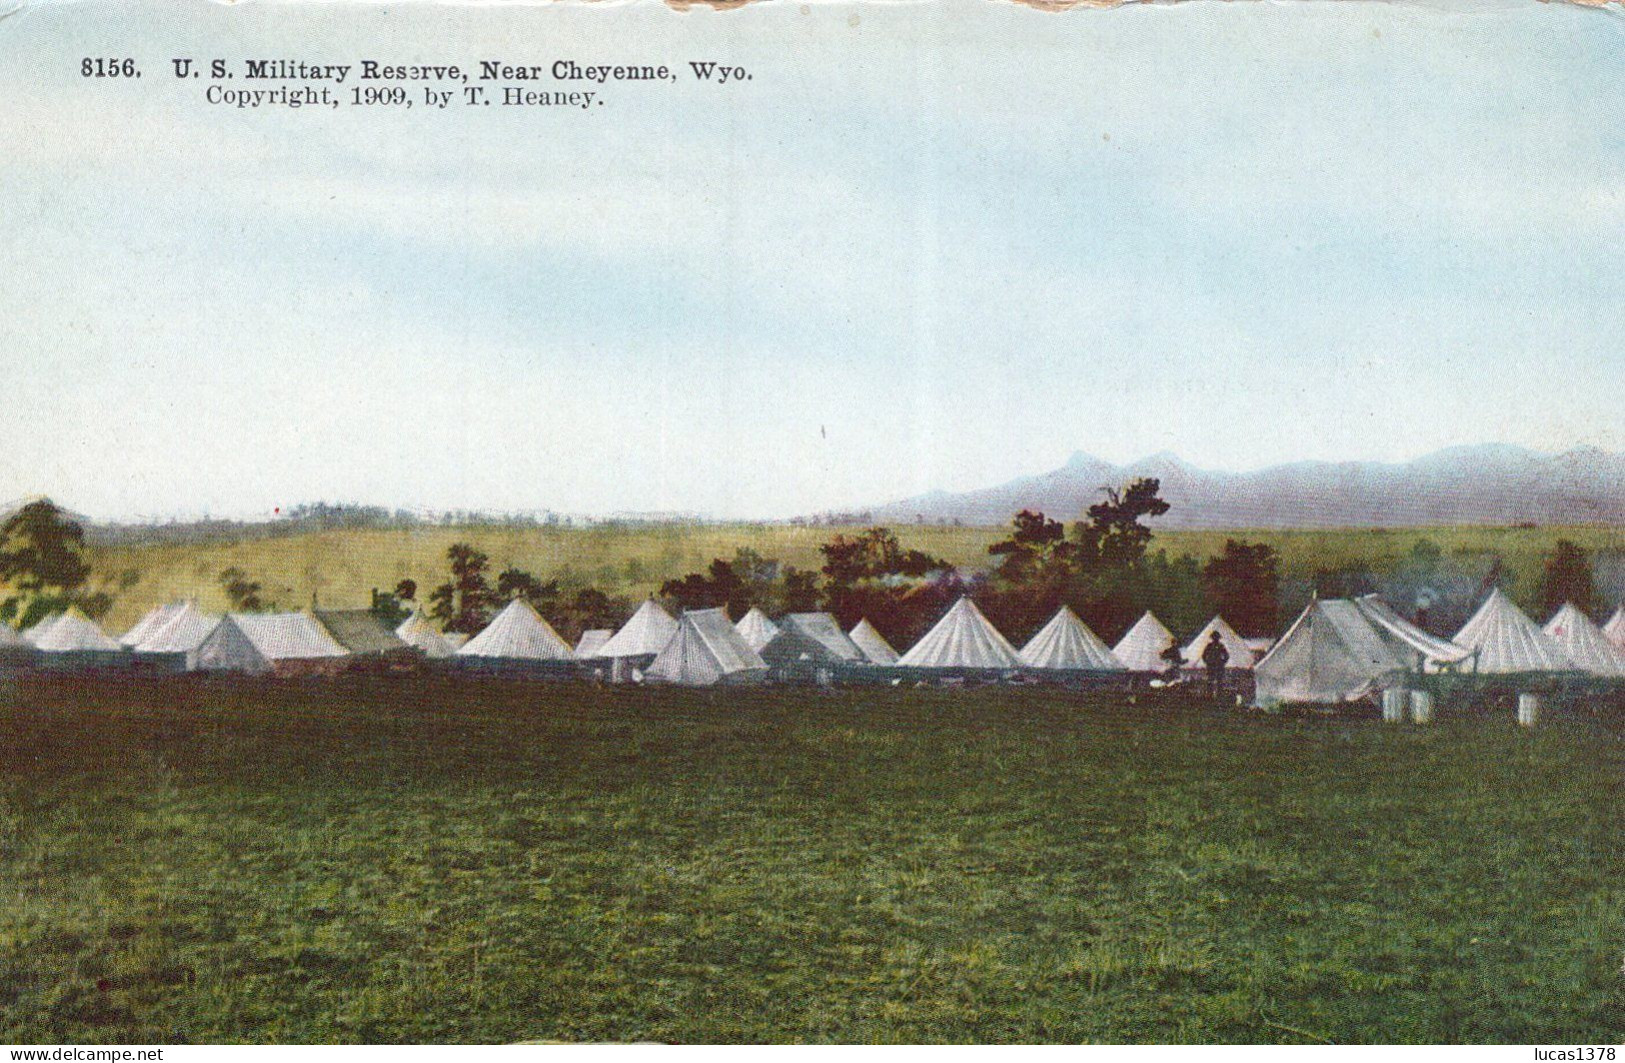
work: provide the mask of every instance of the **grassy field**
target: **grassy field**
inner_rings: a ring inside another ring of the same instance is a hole
[[[408,531],[353,530],[265,539],[178,545],[103,547],[89,552],[99,582],[116,594],[108,628],[122,631],[153,605],[179,597],[197,597],[209,610],[225,607],[218,574],[235,566],[265,585],[267,595],[287,609],[307,606],[314,592],[329,606],[366,606],[371,588],[389,589],[406,577],[427,587],[446,579],[445,549],[453,542],[469,541],[488,553],[498,570],[513,564],[544,578],[576,576],[609,592],[639,597],[656,590],[664,580],[702,569],[713,557],[729,557],[740,546],[806,569],[820,566],[819,545],[847,528],[813,528],[782,525],[673,525],[618,527],[430,528]],[[1532,591],[1545,556],[1559,537],[1573,538],[1597,555],[1618,555],[1625,546],[1625,534],[1613,527],[1570,528],[1460,528],[1404,530],[1163,532],[1152,547],[1204,559],[1222,551],[1227,536],[1269,542],[1280,550],[1284,575],[1290,579],[1352,562],[1379,564],[1407,554],[1418,540],[1429,539],[1450,553],[1470,558],[1502,557],[1523,591]],[[1001,529],[927,526],[898,528],[904,543],[944,558],[968,572],[987,567],[987,546],[1005,535]]]
[[[1562,714],[1531,734],[1504,719],[1448,719],[1424,730],[1355,719],[1292,718],[1038,689],[694,693],[423,681],[405,692],[360,679],[326,684],[58,681],[6,689],[0,723],[0,1040],[24,1042],[682,1040],[1614,1042],[1625,1029],[1625,828],[1625,729],[1615,721]]]

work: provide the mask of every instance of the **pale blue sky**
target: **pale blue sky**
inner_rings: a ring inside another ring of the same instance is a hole
[[[0,20],[0,392],[16,415],[0,458],[0,498],[44,491],[94,516],[260,513],[315,498],[438,508],[697,511],[724,516],[778,516],[999,481],[1052,467],[1077,448],[1117,461],[1171,449],[1196,464],[1236,470],[1301,458],[1401,460],[1453,442],[1625,448],[1625,19],[1559,5],[1189,4],[1047,14],[1000,3],[785,5],[681,15],[657,6],[492,8],[60,5]],[[201,83],[169,78],[172,55],[321,61],[732,62],[753,71],[748,86],[611,86],[591,111],[238,112],[204,106]],[[81,80],[79,55],[130,53],[146,72],[136,85]]]

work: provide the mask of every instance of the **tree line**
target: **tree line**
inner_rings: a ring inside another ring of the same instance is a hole
[[[1096,631],[1112,641],[1149,608],[1175,631],[1193,631],[1214,614],[1222,615],[1245,636],[1273,636],[1313,593],[1328,598],[1378,593],[1436,634],[1452,635],[1492,586],[1510,587],[1514,575],[1496,555],[1485,570],[1423,538],[1398,559],[1344,563],[1285,580],[1276,550],[1267,544],[1229,538],[1220,553],[1203,561],[1157,549],[1150,521],[1169,512],[1157,479],[1140,479],[1110,490],[1070,526],[1032,509],[1017,513],[1002,538],[988,547],[989,569],[966,575],[946,560],[909,547],[887,526],[836,534],[818,548],[823,563],[815,569],[786,564],[747,548],[662,584],[657,595],[673,610],[724,607],[736,619],[754,606],[772,614],[828,610],[848,629],[865,617],[896,646],[911,646],[960,595],[970,595],[1001,631],[1021,643],[1063,606],[1070,607]],[[571,640],[589,628],[616,628],[634,608],[630,599],[591,586],[546,579],[512,565],[496,570],[487,553],[461,541],[448,548],[446,577],[422,593],[416,580],[403,579],[390,592],[374,592],[372,610],[389,623],[399,622],[417,607],[447,632],[476,634],[510,601],[524,600]],[[16,509],[0,525],[0,620],[22,629],[71,606],[95,619],[105,616],[115,600],[107,587],[92,587],[84,529],[59,507],[42,498]],[[1606,607],[1587,550],[1560,538],[1545,560],[1532,606],[1541,620],[1569,600],[1596,617]],[[220,588],[231,609],[248,612],[278,609],[259,582],[235,565],[220,572]],[[124,590],[138,582],[139,573],[128,572],[116,584]]]

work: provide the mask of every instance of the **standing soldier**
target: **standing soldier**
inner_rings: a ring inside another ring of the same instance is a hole
[[[1229,652],[1223,643],[1219,631],[1214,631],[1207,646],[1203,649],[1201,657],[1207,671],[1210,696],[1217,698],[1223,693],[1226,666],[1230,658]]]

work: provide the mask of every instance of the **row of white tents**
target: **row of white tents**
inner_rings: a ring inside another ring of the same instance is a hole
[[[56,615],[20,634],[0,624],[0,660],[26,654],[51,667],[110,667],[132,662],[159,670],[297,674],[341,670],[361,661],[440,659],[473,668],[575,675],[585,669],[611,681],[645,681],[699,686],[770,679],[829,679],[890,672],[997,677],[1043,674],[1078,676],[1164,673],[1172,667],[1201,669],[1203,650],[1215,636],[1228,650],[1230,668],[1253,671],[1258,702],[1339,702],[1360,699],[1416,673],[1464,671],[1487,674],[1562,673],[1625,680],[1625,608],[1603,628],[1569,604],[1540,628],[1497,589],[1453,640],[1438,638],[1406,620],[1376,597],[1313,600],[1278,642],[1244,639],[1220,616],[1183,644],[1149,611],[1112,647],[1065,606],[1019,650],[965,597],[906,653],[898,654],[866,619],[845,632],[829,612],[791,613],[775,621],[754,607],[735,624],[723,609],[687,610],[676,618],[650,598],[617,630],[589,630],[573,648],[527,602],[512,601],[476,636],[466,639],[440,632],[418,611],[392,631],[365,610],[209,615],[189,600],[151,610],[118,640],[76,610]]]
[[[1404,620],[1376,596],[1348,599],[1313,600],[1254,670],[1256,698],[1260,704],[1344,702],[1358,700],[1381,690],[1403,685],[1411,675],[1447,672],[1526,677],[1556,675],[1606,680],[1625,680],[1625,607],[1601,627],[1571,602],[1558,609],[1543,628],[1530,618],[1497,588],[1452,640],[1437,638]]]
[[[525,669],[573,674],[585,668],[612,680],[705,685],[770,678],[828,679],[852,669],[894,668],[998,675],[1037,671],[1102,674],[1165,670],[1173,635],[1149,612],[1113,650],[1065,607],[1021,649],[1014,647],[968,598],[961,598],[907,654],[899,654],[866,618],[846,632],[828,612],[792,613],[774,620],[755,607],[734,624],[723,609],[689,610],[676,617],[650,598],[617,630],[588,630],[573,648],[526,601],[512,601],[477,636],[466,639],[440,632],[418,611],[391,632],[363,610],[208,614],[193,601],[179,601],[153,609],[117,640],[75,609],[50,618],[20,634],[4,628],[0,637],[56,667],[109,667],[131,662],[154,670],[301,674],[340,670],[360,659],[449,659],[474,669]],[[1240,667],[1250,667],[1255,652],[1221,618],[1215,618],[1182,652],[1194,662],[1212,632],[1219,632]]]

